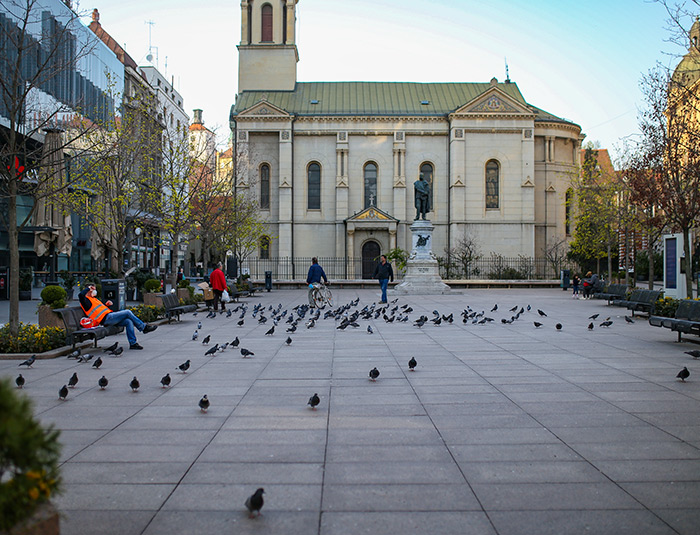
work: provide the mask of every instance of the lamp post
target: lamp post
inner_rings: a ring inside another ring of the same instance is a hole
[[[136,261],[136,265],[137,267],[141,267],[140,257],[141,253],[141,238],[142,230],[140,227],[136,227],[134,231],[134,233],[136,236],[137,244]]]

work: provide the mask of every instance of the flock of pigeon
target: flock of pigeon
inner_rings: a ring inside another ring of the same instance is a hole
[[[266,336],[274,336],[277,329],[285,329],[287,347],[293,343],[292,335],[302,326],[308,330],[314,328],[319,321],[333,319],[337,324],[336,329],[343,331],[349,328],[358,329],[361,321],[383,320],[387,323],[407,323],[413,308],[406,304],[399,306],[396,299],[387,304],[374,303],[358,309],[359,302],[359,298],[323,313],[320,309],[313,309],[307,304],[297,305],[290,310],[282,310],[282,305],[264,307],[260,302],[250,310],[248,304],[240,304],[235,308],[220,312],[209,310],[205,319],[214,319],[223,314],[228,318],[237,313],[237,327],[244,327],[246,320],[260,325],[271,324],[265,333]],[[210,345],[212,336],[208,334],[200,340],[202,345],[207,347],[204,357],[213,357],[229,348],[237,349],[244,359],[255,357],[255,353],[242,345],[238,335],[233,340]],[[116,342],[103,350],[103,355],[96,357],[90,353],[83,354],[81,349],[77,349],[66,357],[81,363],[92,363],[92,368],[99,370],[104,361],[101,356],[108,355],[119,357],[124,349]],[[477,312],[468,306],[460,313],[463,324],[482,325],[497,321],[483,311]],[[412,322],[413,326],[420,329],[430,322],[436,326],[454,323],[454,314],[443,315],[434,309],[432,319],[423,314]],[[264,502],[263,498],[264,488],[259,488],[244,502],[251,518],[259,514]],[[510,317],[501,318],[500,323],[506,325],[514,323],[533,310],[529,304],[525,307],[517,305],[508,310]],[[59,390],[59,399],[64,401],[79,382],[78,374],[75,372]],[[534,328],[543,328],[547,313],[540,309],[535,309],[539,321],[533,320]],[[211,405],[206,393],[198,402],[199,411],[206,413]],[[307,405],[315,411],[322,401],[315,392],[309,399]],[[186,375],[192,363],[189,358],[175,369]],[[160,379],[161,388],[170,388],[172,381],[169,372]],[[381,373],[376,366],[369,371],[369,381],[376,382]],[[691,372],[685,367],[675,376],[683,382],[689,378]],[[37,359],[35,355],[20,363],[19,367],[31,368]],[[192,336],[192,341],[198,341],[203,325],[199,320]],[[129,384],[132,393],[138,391],[141,385],[135,375]],[[589,317],[588,331],[593,330],[600,314],[594,314]],[[102,391],[108,387],[110,381],[103,375],[97,382]],[[614,324],[609,316],[599,323],[599,327],[608,328]],[[408,371],[414,372],[418,364],[414,356],[408,362]],[[18,388],[24,388],[26,381],[20,373],[15,381]],[[696,359],[700,359],[700,349],[684,352]],[[370,335],[375,333],[369,323],[365,330]],[[498,311],[498,303],[489,310],[490,315]],[[554,329],[561,332],[563,325],[557,322]],[[626,323],[635,323],[633,318],[625,316]]]

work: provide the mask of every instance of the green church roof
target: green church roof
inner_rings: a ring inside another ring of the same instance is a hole
[[[492,87],[491,83],[425,83],[403,82],[297,82],[294,91],[244,91],[237,95],[237,99],[232,109],[232,117],[264,100],[294,116],[444,116],[455,111],[485,92]],[[498,83],[498,88],[516,101],[530,108],[537,116],[536,120],[569,122],[527,104],[519,89],[515,83]]]

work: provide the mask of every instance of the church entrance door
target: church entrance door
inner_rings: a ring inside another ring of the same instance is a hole
[[[371,279],[374,273],[380,252],[380,245],[375,241],[368,241],[362,245],[362,279]]]

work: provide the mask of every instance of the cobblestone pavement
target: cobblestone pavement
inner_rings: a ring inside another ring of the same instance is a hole
[[[63,516],[61,534],[129,534],[282,533],[290,535],[411,534],[697,534],[700,523],[700,364],[683,352],[699,346],[675,341],[675,333],[650,326],[644,318],[626,324],[623,310],[595,300],[572,300],[569,291],[530,290],[469,290],[453,296],[403,296],[396,304],[413,306],[412,316],[454,313],[455,324],[415,326],[409,323],[360,320],[358,329],[337,330],[334,319],[320,319],[312,330],[300,323],[289,347],[282,322],[271,337],[263,334],[271,327],[250,317],[256,303],[291,308],[306,301],[306,291],[278,291],[243,300],[249,307],[243,327],[237,327],[238,315],[207,320],[203,313],[138,337],[144,351],[125,351],[121,357],[104,356],[101,370],[63,358],[40,361],[23,373],[39,419],[62,429],[64,494],[55,500]],[[201,341],[206,334],[219,344],[238,338],[256,356],[245,359],[233,348],[209,358]],[[377,290],[336,290],[336,304],[359,298],[358,309],[379,299]],[[265,487],[265,504],[259,519],[249,519],[243,501],[259,487]],[[459,313],[468,305],[496,320],[483,325],[463,324]],[[80,381],[63,402],[58,399],[58,390],[76,370]],[[501,324],[513,306],[533,306],[511,325]],[[0,377],[16,377],[17,361],[0,361]],[[318,410],[311,410],[306,402],[315,391],[322,398]],[[208,412],[200,412],[197,401],[206,393],[212,404]],[[692,374],[684,384],[674,377],[686,365]],[[116,341],[127,344],[124,334],[100,341],[103,348]],[[382,372],[376,383],[368,380],[368,371],[375,366]],[[104,374],[110,381],[106,390],[99,390],[96,380]],[[173,386],[163,389],[159,379],[170,372]],[[188,358],[193,366],[184,375],[176,367]],[[415,372],[408,372],[407,362],[412,355],[419,362]],[[199,320],[204,324],[195,343],[190,338]],[[128,383],[137,375],[141,388],[133,393]],[[607,329],[598,324],[609,315],[614,323]],[[590,315],[601,314],[589,332]]]

